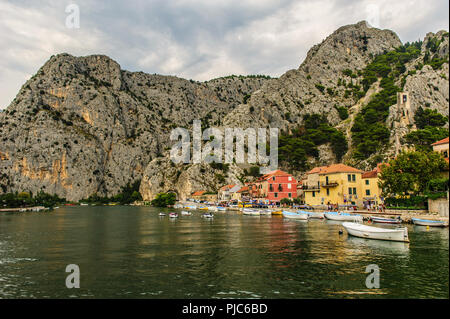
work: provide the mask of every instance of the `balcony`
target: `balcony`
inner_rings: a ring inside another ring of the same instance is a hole
[[[320,189],[319,185],[303,185],[302,188],[303,191],[320,191]]]
[[[322,181],[321,186],[325,188],[329,188],[338,186],[338,182],[334,181],[329,181],[327,182],[323,182]]]

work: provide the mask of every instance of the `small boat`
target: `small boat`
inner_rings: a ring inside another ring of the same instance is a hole
[[[226,207],[218,206],[217,209],[219,211],[226,211]]]
[[[262,209],[264,210],[259,210],[261,216],[262,215],[272,215],[272,212],[271,211],[267,209]]]
[[[196,210],[197,208],[197,206],[195,205],[186,205],[188,206],[184,206],[184,208],[189,209]]]
[[[260,215],[260,211],[258,210],[251,209],[247,208],[243,208],[242,211],[243,214],[246,215],[254,216],[258,216]]]
[[[208,207],[207,206],[203,206],[198,208],[200,210],[208,210]]]
[[[193,214],[191,212],[185,211],[181,211],[181,215],[186,216],[190,216]]]
[[[375,223],[381,223],[394,224],[398,224],[402,223],[402,221],[400,217],[396,218],[397,219],[391,218],[384,218],[380,217],[370,216],[371,221]]]
[[[80,203],[80,206],[87,206],[90,204],[86,203]]]
[[[170,213],[169,214],[169,218],[178,218],[178,214],[174,212]]]
[[[210,206],[207,208],[209,211],[213,211],[217,212],[218,210],[218,208],[214,206]]]
[[[160,211],[159,216],[166,216],[166,214],[162,212],[161,213]]]
[[[272,215],[283,215],[283,214],[281,210],[277,211],[272,211]]]
[[[308,212],[304,211],[302,212],[308,214],[309,218],[314,219],[324,219],[325,217],[324,218],[324,213],[320,212]]]
[[[306,213],[292,212],[284,211],[282,212],[283,216],[283,217],[291,219],[308,220],[308,214]]]
[[[369,226],[357,223],[348,222],[344,222],[343,227],[347,230],[348,234],[357,237],[372,239],[386,240],[395,241],[409,242],[408,231],[406,227],[392,229]]]
[[[449,224],[444,221],[430,220],[422,219],[412,218],[412,222],[416,225],[424,226],[437,227],[447,227],[448,225]]]
[[[215,216],[211,213],[204,213],[202,216],[202,217],[207,218],[212,218]]]
[[[356,215],[347,213],[339,212],[327,212],[325,213],[324,214],[325,218],[330,219],[328,220],[345,221],[361,222],[363,221],[363,217],[360,215]]]
[[[175,204],[173,207],[173,208],[178,209],[182,209],[183,207],[183,205],[181,204]]]

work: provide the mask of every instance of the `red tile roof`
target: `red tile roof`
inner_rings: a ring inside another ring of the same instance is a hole
[[[340,163],[339,164],[335,164],[328,166],[319,167],[319,171],[317,173],[321,175],[323,174],[340,173],[362,173],[364,172],[360,170]]]
[[[368,172],[365,172],[362,174],[362,178],[376,178],[378,175],[378,170],[376,169],[373,170]]]
[[[432,144],[430,145],[436,145],[445,144],[449,144],[449,137],[447,137],[443,139]]]
[[[199,196],[203,195],[206,191],[197,191],[193,193],[192,196]]]
[[[236,185],[234,184],[228,184],[230,185],[226,185],[220,188],[221,191],[224,191],[232,188]]]
[[[238,193],[242,193],[240,192],[248,191],[249,190],[248,186],[245,186],[243,187],[236,192]]]

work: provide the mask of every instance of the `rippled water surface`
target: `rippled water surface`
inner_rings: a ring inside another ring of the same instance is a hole
[[[411,244],[361,239],[338,234],[342,227],[340,222],[314,220],[310,221],[291,221],[277,216],[267,217],[243,216],[235,212],[216,213],[213,220],[202,219],[201,212],[194,212],[192,216],[182,216],[176,220],[158,216],[159,210],[147,207],[73,207],[61,208],[49,213],[0,213],[0,298],[240,298],[449,298],[449,230],[408,226]],[[81,275],[81,289],[67,289],[65,285],[66,275],[65,269],[68,264],[78,264]],[[380,267],[380,289],[366,289],[366,265],[375,264]]]

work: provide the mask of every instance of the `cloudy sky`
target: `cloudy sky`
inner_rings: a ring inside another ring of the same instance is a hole
[[[17,0],[0,0],[0,108],[5,108],[12,100],[22,85],[54,54],[65,52],[78,56],[94,54],[105,54],[117,61],[123,69],[173,75],[201,81],[231,74],[265,74],[278,77],[287,70],[299,67],[311,46],[318,43],[340,26],[366,20],[374,26],[395,31],[403,42],[423,39],[426,33],[449,29],[449,2],[445,0],[266,0],[138,0],[120,1],[116,0],[100,1],[76,0],[71,1]],[[75,12],[71,3],[79,7],[79,28],[76,28]]]

